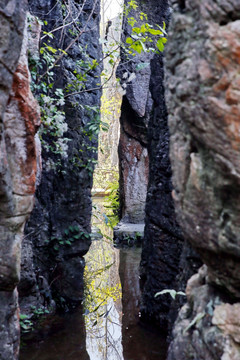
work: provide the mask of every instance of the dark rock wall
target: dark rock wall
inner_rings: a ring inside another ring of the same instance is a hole
[[[149,179],[147,191],[145,225],[145,233],[142,252],[141,271],[141,285],[143,294],[143,298],[141,310],[143,319],[157,325],[157,326],[167,330],[168,311],[170,306],[169,295],[165,295],[157,298],[153,297],[159,290],[175,288],[175,280],[178,270],[179,260],[183,241],[180,229],[176,221],[175,217],[173,201],[171,195],[172,188],[171,179],[171,167],[169,157],[169,134],[167,120],[167,114],[164,97],[164,89],[163,82],[164,76],[162,54],[155,54],[150,63],[149,74],[149,91],[152,105],[148,112],[149,119],[147,137],[147,145],[149,157]],[[152,1],[146,12],[153,18],[152,22],[162,25],[163,21],[168,22],[169,18],[169,7],[167,1],[158,2]]]
[[[200,255],[205,265],[189,280],[187,288],[187,304],[182,308],[176,323],[173,334],[174,340],[171,345],[168,360],[195,359],[240,359],[239,342],[240,324],[239,313],[239,279],[239,228],[240,224],[239,211],[239,149],[239,117],[240,113],[239,98],[240,91],[239,80],[240,46],[240,1],[185,1],[183,12],[175,8],[173,13],[168,47],[166,53],[166,65],[168,72],[166,82],[171,140],[171,158],[173,173],[174,197],[178,219],[185,237]]]
[[[176,219],[172,195],[171,166],[169,156],[169,132],[165,100],[163,58],[163,54],[155,54],[143,53],[136,56],[134,60],[125,64],[123,55],[119,71],[123,78],[125,74],[125,89],[126,93],[123,99],[121,118],[121,130],[119,150],[120,176],[120,196],[123,221],[130,222],[145,222],[145,234],[143,244],[141,267],[141,285],[143,293],[143,298],[141,310],[143,319],[167,331],[168,323],[172,324],[176,317],[177,309],[185,302],[184,298],[180,298],[171,304],[171,298],[169,294],[155,297],[156,293],[164,289],[184,290],[187,281],[191,275],[195,273],[201,263],[197,254],[193,252],[188,243],[184,243],[181,231]],[[168,24],[171,11],[168,1],[150,1],[146,3],[139,1],[137,10],[138,14],[142,11],[148,15],[148,22],[154,25],[158,24],[162,26],[164,21]],[[130,29],[125,20],[123,26],[124,36],[128,36]],[[150,64],[139,72],[134,69],[143,62]],[[137,77],[131,82],[126,81],[133,71]],[[142,153],[146,154],[144,163],[142,159]]]
[[[25,221],[32,211],[37,169],[37,151],[35,139],[35,134],[40,122],[39,109],[30,90],[30,82],[27,59],[27,40],[25,23],[26,7],[25,1],[2,1],[0,7],[0,77],[1,81],[0,88],[0,144],[1,148],[0,157],[0,194],[1,198],[0,217],[0,230],[1,234],[0,251],[0,360],[18,359],[19,345],[19,322],[18,293],[16,288],[20,275],[21,245]]]
[[[26,312],[30,300],[37,308],[41,305],[53,305],[52,299],[54,298],[58,306],[63,307],[77,303],[82,299],[83,285],[84,254],[89,250],[90,242],[91,194],[93,164],[96,158],[97,139],[87,133],[87,124],[94,119],[95,113],[87,110],[85,106],[100,106],[100,99],[101,91],[94,90],[69,96],[69,92],[78,92],[73,86],[67,93],[68,84],[73,84],[76,79],[76,62],[85,59],[84,50],[90,60],[99,60],[101,55],[101,47],[98,42],[99,36],[99,1],[90,1],[82,3],[69,3],[75,22],[62,28],[63,20],[66,10],[61,2],[53,1],[38,1],[34,0],[29,3],[30,12],[34,15],[47,22],[43,30],[48,31],[61,27],[60,31],[54,31],[54,37],[49,44],[55,49],[61,48],[66,49],[70,47],[54,69],[54,88],[64,88],[65,100],[64,110],[66,115],[65,119],[68,128],[63,137],[69,138],[67,156],[62,157],[52,153],[44,147],[42,151],[43,167],[41,182],[37,189],[34,209],[26,228],[23,254],[33,254],[23,258],[22,271],[22,279],[19,289],[22,300],[22,309]],[[88,71],[86,85],[87,89],[98,88],[101,65],[94,70]],[[51,147],[51,136],[45,135],[44,140]],[[68,18],[65,23],[72,22]],[[46,39],[40,44],[44,46]]]

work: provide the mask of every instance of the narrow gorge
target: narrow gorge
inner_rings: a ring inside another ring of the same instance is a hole
[[[240,4],[239,0],[135,0],[127,1],[119,6],[115,1],[102,3],[98,0],[28,0],[2,0],[0,6],[0,116],[1,128],[0,207],[0,360],[47,360],[64,359],[102,360],[240,360],[240,241],[239,237],[240,215],[239,195],[240,171]],[[112,189],[116,190],[116,146],[119,159],[119,190],[113,200]],[[119,222],[113,231],[107,227],[118,210]],[[108,196],[113,212],[108,216],[109,204],[101,205]],[[98,160],[98,178],[93,175]],[[20,350],[20,332],[23,336]]]

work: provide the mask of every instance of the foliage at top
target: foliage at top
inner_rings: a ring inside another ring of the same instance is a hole
[[[129,16],[132,10],[137,10],[138,7],[138,6],[135,0],[130,0],[124,10],[124,14],[131,29],[130,37],[129,35],[126,39],[126,42],[129,54],[136,55],[136,53],[140,54],[143,52],[154,52],[156,53],[164,51],[164,45],[167,41],[166,25],[164,21],[162,27],[156,23],[155,27],[151,24],[148,23],[148,18],[147,14],[143,12],[137,13],[137,11],[135,16]]]
[[[130,0],[123,10],[123,14],[130,28],[130,32],[124,41],[113,41],[111,48],[103,47],[104,51],[102,57],[99,61],[90,57],[88,50],[88,44],[82,45],[79,40],[86,31],[87,26],[93,15],[95,3],[84,25],[80,24],[79,20],[83,13],[83,7],[74,3],[71,0],[67,3],[62,1],[62,23],[51,29],[46,20],[37,20],[42,26],[40,54],[30,54],[29,63],[32,79],[32,90],[40,105],[42,124],[39,133],[45,151],[50,152],[55,155],[49,166],[55,167],[61,163],[62,159],[67,158],[70,138],[68,134],[69,129],[66,121],[65,110],[66,100],[72,102],[72,108],[84,106],[86,111],[91,119],[84,130],[85,134],[91,141],[96,138],[101,128],[106,131],[109,125],[101,119],[99,107],[89,104],[83,105],[76,103],[73,96],[82,93],[101,90],[108,87],[119,60],[119,50],[122,49],[127,55],[133,57],[144,52],[162,52],[167,39],[165,22],[162,26],[150,24],[147,15],[143,12],[138,12],[138,6],[135,0]],[[56,88],[55,83],[55,71],[63,58],[68,59],[71,47],[76,44],[79,48],[82,57],[75,63],[72,76],[62,88]],[[107,59],[111,71],[102,71],[98,82],[94,88],[89,87],[89,79],[102,65]],[[71,39],[67,45],[63,46],[64,42],[57,42],[55,36],[60,31],[65,31]],[[87,167],[92,171],[94,166],[94,158],[91,164],[79,164],[80,155],[72,159],[72,163]],[[145,67],[145,63],[139,63],[136,69],[138,71]],[[134,78],[134,74],[127,79],[128,85]],[[29,29],[31,32],[31,19],[29,19]],[[105,45],[106,39],[100,40]],[[87,139],[85,147],[89,146]]]

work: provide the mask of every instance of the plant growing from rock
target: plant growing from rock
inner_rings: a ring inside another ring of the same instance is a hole
[[[56,236],[52,236],[50,240],[46,240],[45,242],[47,246],[50,245],[52,249],[53,249],[57,252],[62,248],[65,246],[70,246],[77,240],[89,240],[90,238],[90,234],[80,230],[81,229],[77,226],[73,226],[71,225],[63,231],[64,236],[60,237]]]
[[[130,32],[125,42],[121,41],[111,45],[111,52],[107,47],[102,58],[98,63],[96,59],[91,59],[87,50],[87,44],[84,49],[79,43],[79,48],[81,52],[81,59],[75,62],[74,78],[70,79],[64,89],[56,88],[54,84],[54,70],[63,57],[68,57],[71,48],[87,30],[86,29],[88,23],[93,15],[96,2],[84,26],[81,29],[78,19],[83,11],[83,6],[73,4],[71,1],[67,4],[62,2],[62,13],[63,15],[62,24],[50,30],[46,31],[44,29],[48,25],[46,21],[37,20],[43,27],[41,42],[40,52],[39,56],[30,54],[29,61],[32,79],[32,90],[40,104],[42,123],[39,133],[44,149],[60,157],[55,163],[61,165],[61,158],[66,158],[68,154],[68,143],[70,140],[67,135],[68,126],[65,120],[65,114],[64,107],[66,99],[74,95],[86,92],[90,92],[100,90],[104,88],[112,77],[119,59],[119,48],[127,54],[127,61],[131,61],[130,55],[132,57],[143,52],[162,52],[167,39],[164,22],[162,27],[159,25],[154,26],[148,22],[147,15],[143,12],[137,13],[137,4],[135,0],[130,0],[123,10],[123,15],[126,19],[130,27]],[[110,73],[101,73],[102,80],[96,88],[88,88],[88,75],[98,68],[106,57],[111,67]],[[108,129],[108,124],[102,122],[98,109],[93,111],[94,115],[88,125],[86,133],[90,138],[95,134],[97,136],[101,127],[104,131]],[[74,37],[71,42],[65,47],[56,48],[52,43],[56,32],[65,29]],[[124,82],[124,86],[134,80],[134,74],[129,74]],[[136,72],[149,65],[148,63],[141,63],[136,66]],[[94,167],[94,159],[92,164],[87,164],[83,165],[91,172]],[[54,167],[54,163],[50,161],[49,166]],[[31,30],[31,23],[29,20],[29,30]],[[68,26],[73,24],[73,30]],[[79,106],[73,102],[72,106]]]
[[[168,294],[173,298],[171,299],[175,300],[177,295],[186,296],[186,294],[185,293],[181,291],[177,291],[173,289],[165,289],[161,291],[156,293],[154,297],[158,297],[160,295]]]

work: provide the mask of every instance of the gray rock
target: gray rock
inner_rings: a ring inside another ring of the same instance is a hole
[[[124,245],[129,246],[140,245],[142,242],[144,234],[144,230],[145,224],[140,224],[126,223],[122,221],[115,227],[114,228],[114,242],[117,246],[121,246]]]
[[[42,158],[43,170],[40,183],[37,189],[34,209],[25,230],[26,237],[32,244],[33,264],[29,269],[30,274],[23,270],[21,282],[26,284],[29,277],[36,280],[35,286],[30,289],[39,288],[39,279],[46,279],[51,298],[55,299],[57,305],[62,306],[62,298],[66,307],[81,302],[83,294],[83,278],[84,260],[83,255],[88,251],[90,244],[90,230],[91,208],[91,192],[93,163],[96,159],[96,152],[93,148],[97,146],[97,137],[90,138],[87,134],[86,124],[93,120],[94,112],[90,113],[84,106],[100,106],[101,90],[76,94],[67,97],[64,108],[68,129],[64,136],[69,139],[68,144],[67,157],[62,157],[42,149]],[[69,56],[64,56],[59,63],[53,70],[54,74],[54,88],[63,88],[67,96],[66,88],[76,77],[74,72],[78,61],[84,59],[84,52],[86,44],[89,58],[99,60],[101,55],[101,47],[99,43],[99,3],[98,1],[89,22],[86,22],[93,9],[94,1],[88,1],[84,6],[84,12],[78,12],[74,4],[72,11],[78,18],[78,26],[86,31],[77,39],[78,32],[74,23],[54,33],[54,37],[51,41],[51,47],[66,49],[71,42],[74,42],[67,52]],[[61,25],[64,14],[60,3],[56,4],[54,0],[33,0],[28,3],[32,14],[47,22],[43,30],[49,31]],[[93,71],[89,71],[87,77],[87,89],[96,88],[101,70],[101,64]],[[52,141],[51,135],[45,135],[44,139],[51,147]],[[27,288],[25,292],[21,292],[22,304],[26,302]],[[39,301],[46,304],[46,299],[42,295]],[[29,246],[28,240],[22,244],[24,248]],[[73,227],[79,229],[71,232],[68,227]],[[40,297],[36,289],[36,303]],[[58,165],[51,167],[49,163]],[[71,238],[71,245],[67,242]],[[40,275],[36,278],[36,271]],[[71,92],[76,90],[70,88]]]
[[[16,288],[20,275],[21,246],[24,224],[32,209],[37,170],[37,159],[35,141],[35,134],[38,127],[40,118],[38,106],[30,90],[30,78],[28,68],[26,27],[24,32],[26,9],[26,1],[7,1],[1,2],[0,37],[0,89],[0,131],[1,135],[0,146],[0,194],[1,198],[0,217],[0,231],[1,235],[0,250],[0,360],[18,359],[20,329],[19,324],[18,294]]]
[[[167,78],[165,82],[167,90],[167,100],[171,138],[171,160],[173,172],[174,197],[177,216],[185,238],[195,249],[207,267],[201,284],[193,284],[194,278],[189,281],[187,289],[189,293],[187,305],[182,309],[176,322],[173,334],[174,339],[170,347],[168,359],[212,359],[236,359],[240,358],[239,345],[234,336],[238,333],[238,320],[233,320],[235,310],[239,305],[240,294],[239,289],[240,277],[239,266],[240,246],[239,229],[240,225],[239,210],[239,179],[239,142],[238,120],[239,116],[239,59],[240,4],[238,1],[229,2],[221,1],[186,1],[184,13],[174,12],[166,55]],[[198,313],[205,313],[204,317],[192,326],[184,334],[184,329],[194,322]],[[207,313],[208,304],[214,304],[212,313]],[[217,299],[221,300],[221,307],[217,308]],[[222,324],[219,320],[220,312],[223,317]],[[229,308],[228,303],[234,305]],[[225,322],[229,325],[227,330]]]

